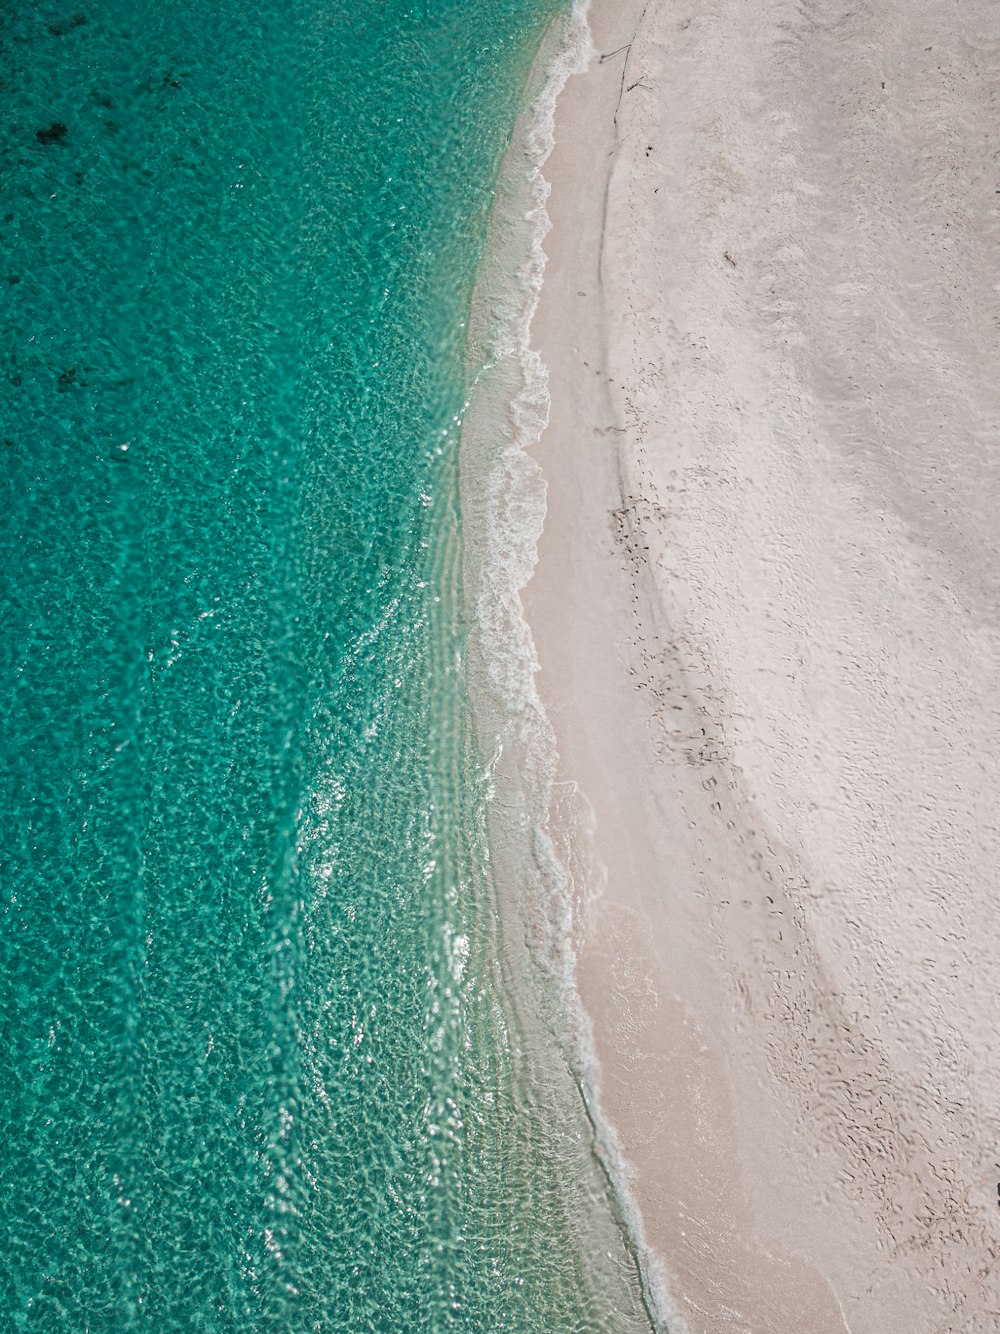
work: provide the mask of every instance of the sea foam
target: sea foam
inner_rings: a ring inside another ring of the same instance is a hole
[[[548,423],[551,404],[546,366],[531,339],[546,266],[545,241],[552,225],[546,206],[552,189],[542,170],[554,147],[557,99],[571,76],[585,72],[596,54],[588,20],[589,0],[578,0],[567,17],[554,25],[537,61],[533,93],[516,127],[499,182],[471,326],[472,361],[480,358],[463,427],[462,482],[467,599],[476,616],[470,644],[471,692],[483,743],[491,751],[490,840],[501,913],[514,913],[527,941],[528,1004],[558,1036],[592,1131],[592,1151],[610,1188],[613,1210],[637,1266],[647,1312],[656,1329],[683,1330],[661,1263],[649,1248],[631,1184],[631,1170],[601,1106],[600,1073],[591,1024],[576,986],[575,918],[579,905],[599,889],[602,868],[586,862],[593,812],[575,785],[557,783],[558,754],[555,735],[535,683],[539,660],[520,596],[533,575],[546,512],[546,481],[534,455]]]

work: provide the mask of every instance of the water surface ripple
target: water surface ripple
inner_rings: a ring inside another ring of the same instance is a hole
[[[635,1290],[625,1255],[597,1253],[585,1217],[603,1207],[587,1175],[566,1171],[584,1132],[536,1094],[503,998],[483,827],[484,790],[465,695],[456,450],[465,389],[464,328],[495,177],[533,54],[558,0],[303,0],[38,3],[11,0],[0,22],[6,111],[3,156],[2,713],[1,1103],[7,1124],[0,1167],[0,1327],[13,1330],[563,1331],[635,1328]]]

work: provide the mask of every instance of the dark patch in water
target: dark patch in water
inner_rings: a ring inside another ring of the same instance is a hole
[[[56,121],[48,126],[36,130],[36,138],[40,144],[46,145],[64,142],[68,134],[68,128],[64,123]]]
[[[166,89],[178,90],[184,87],[181,78],[171,69],[167,69],[159,78],[154,74],[137,85],[140,92],[152,94]]]
[[[86,24],[87,20],[83,14],[77,13],[67,20],[51,23],[47,25],[49,33],[57,37],[62,37],[67,35],[71,32]]]

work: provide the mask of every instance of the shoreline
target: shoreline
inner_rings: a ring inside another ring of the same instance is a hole
[[[575,1222],[590,1264],[608,1269],[602,1282],[591,1272],[614,1306],[603,1312],[617,1331],[663,1328],[663,1301],[611,1132],[605,1125],[593,1093],[595,1064],[587,1017],[576,992],[573,944],[574,885],[589,878],[578,862],[587,840],[576,836],[588,823],[587,803],[574,800],[574,785],[557,782],[555,736],[534,684],[538,661],[520,596],[534,570],[546,509],[545,483],[529,451],[545,429],[549,413],[548,370],[532,344],[531,331],[542,289],[550,186],[542,168],[552,151],[555,108],[566,81],[585,69],[592,53],[582,0],[551,26],[536,57],[524,105],[499,175],[484,258],[470,313],[468,362],[471,376],[469,401],[463,421],[460,462],[465,600],[471,623],[468,650],[469,697],[487,780],[487,833],[500,948],[498,962],[518,1046],[533,1073],[533,1095],[553,1110],[577,1146],[564,1168],[590,1182],[590,1204]]]
[[[639,1208],[636,1242],[672,1333],[989,1330],[997,1308],[994,1085],[989,1034],[1000,978],[977,946],[1000,938],[991,885],[1000,845],[991,805],[1000,789],[996,601],[1000,567],[989,523],[996,473],[977,471],[976,440],[995,438],[1000,417],[982,346],[997,347],[975,271],[991,234],[974,196],[973,152],[947,131],[974,112],[993,75],[983,7],[974,7],[955,39],[936,8],[913,32],[895,5],[874,21],[814,29],[782,2],[760,15],[592,2],[589,19],[598,53],[623,52],[570,79],[557,101],[545,274],[530,341],[547,368],[551,413],[534,454],[548,484],[545,519],[523,604],[539,666],[536,685],[559,752],[547,833],[567,870],[575,975],[599,1063],[585,1078],[624,1161],[610,1168]],[[930,86],[916,65],[920,39],[966,79]],[[872,99],[885,71],[896,72],[895,103],[856,114],[847,92]],[[838,190],[846,178],[864,208]]]

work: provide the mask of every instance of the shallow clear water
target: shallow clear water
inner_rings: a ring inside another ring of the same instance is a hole
[[[485,793],[465,693],[456,451],[465,388],[464,327],[495,177],[533,54],[558,0],[418,0],[96,3],[82,10],[13,0],[0,20],[6,123],[3,133],[2,637],[0,641],[0,963],[4,1152],[0,1159],[0,1328],[15,1330],[608,1330],[640,1327],[635,1275],[587,1163],[585,1124],[538,1093],[502,989],[483,828]]]

